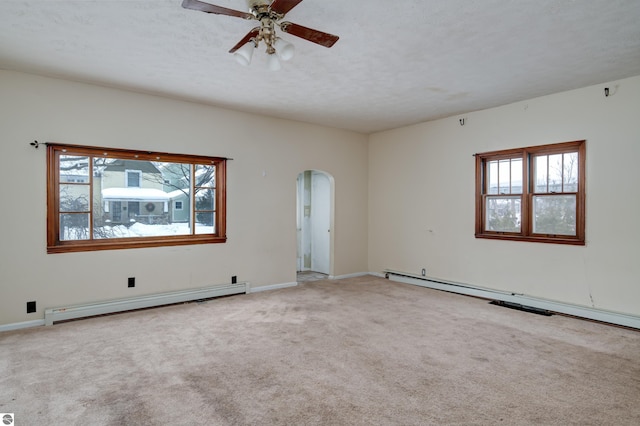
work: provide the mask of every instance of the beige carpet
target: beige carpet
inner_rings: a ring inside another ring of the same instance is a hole
[[[491,305],[487,301],[393,282],[374,277],[362,277],[338,281],[319,281],[292,288],[89,319],[47,327],[0,333],[0,412],[15,412],[15,425],[529,425],[640,425],[640,332],[556,315],[547,317]]]

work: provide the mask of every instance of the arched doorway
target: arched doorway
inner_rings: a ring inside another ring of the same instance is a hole
[[[325,278],[331,275],[331,234],[332,224],[331,220],[332,214],[332,177],[325,172],[313,170],[308,170],[299,174],[297,181],[297,261],[298,281],[308,281]]]

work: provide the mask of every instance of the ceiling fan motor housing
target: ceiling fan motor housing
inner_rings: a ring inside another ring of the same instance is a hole
[[[258,8],[261,6],[269,6],[270,2],[272,1],[264,0],[247,0],[247,3],[249,11],[253,11],[253,10]]]

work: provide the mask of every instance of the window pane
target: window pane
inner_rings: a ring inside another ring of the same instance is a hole
[[[488,184],[487,193],[490,194],[498,194],[498,161],[490,161],[488,164],[488,176],[487,180]]]
[[[487,197],[486,202],[486,230],[500,232],[521,232],[521,196],[513,197]]]
[[[199,188],[201,189],[196,190],[196,210],[199,211],[205,210],[208,211],[214,210],[215,202],[215,190],[209,189],[203,189]]]
[[[511,159],[511,194],[522,194],[522,175],[523,171],[522,166],[522,159]]]
[[[500,160],[498,169],[499,177],[499,194],[506,194],[510,193],[510,160]]]
[[[89,160],[87,156],[82,156],[60,155],[59,158],[59,181],[62,183],[76,182],[77,183],[89,183],[89,168],[88,164]]]
[[[564,171],[563,169],[564,192],[577,192],[578,188],[578,153],[565,153],[564,156]]]
[[[562,187],[563,173],[563,154],[548,155],[549,166],[548,187],[548,192],[553,193],[559,193],[563,191]]]
[[[215,165],[204,165],[198,164],[196,168],[195,174],[196,178],[195,186],[200,187],[215,187]]]
[[[537,234],[564,235],[576,236],[576,195],[554,195],[552,196],[534,196],[533,201],[533,232]]]
[[[89,212],[89,195],[90,189],[89,185],[74,185],[60,185],[59,200],[59,208],[61,212]]]
[[[535,192],[540,193],[547,193],[547,182],[548,158],[545,154],[545,156],[539,156],[535,157]]]
[[[60,240],[66,241],[73,240],[85,240],[89,239],[89,214],[82,213],[80,214],[68,214],[60,214]]]
[[[211,212],[197,212],[196,215],[196,223],[195,234],[211,234],[215,233],[215,228],[214,223],[215,213]]]

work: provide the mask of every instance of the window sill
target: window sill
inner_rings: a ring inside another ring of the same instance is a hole
[[[556,237],[534,236],[508,235],[509,234],[476,234],[474,238],[483,239],[503,240],[510,241],[535,242],[544,243],[585,246],[586,242],[582,239],[567,237],[569,238]]]
[[[71,241],[61,241],[56,245],[47,247],[47,254],[79,252],[108,250],[142,248],[205,244],[226,243],[226,236],[198,235],[189,235],[187,236],[171,236],[155,238],[145,238],[143,242],[136,238],[121,239],[115,240]]]

